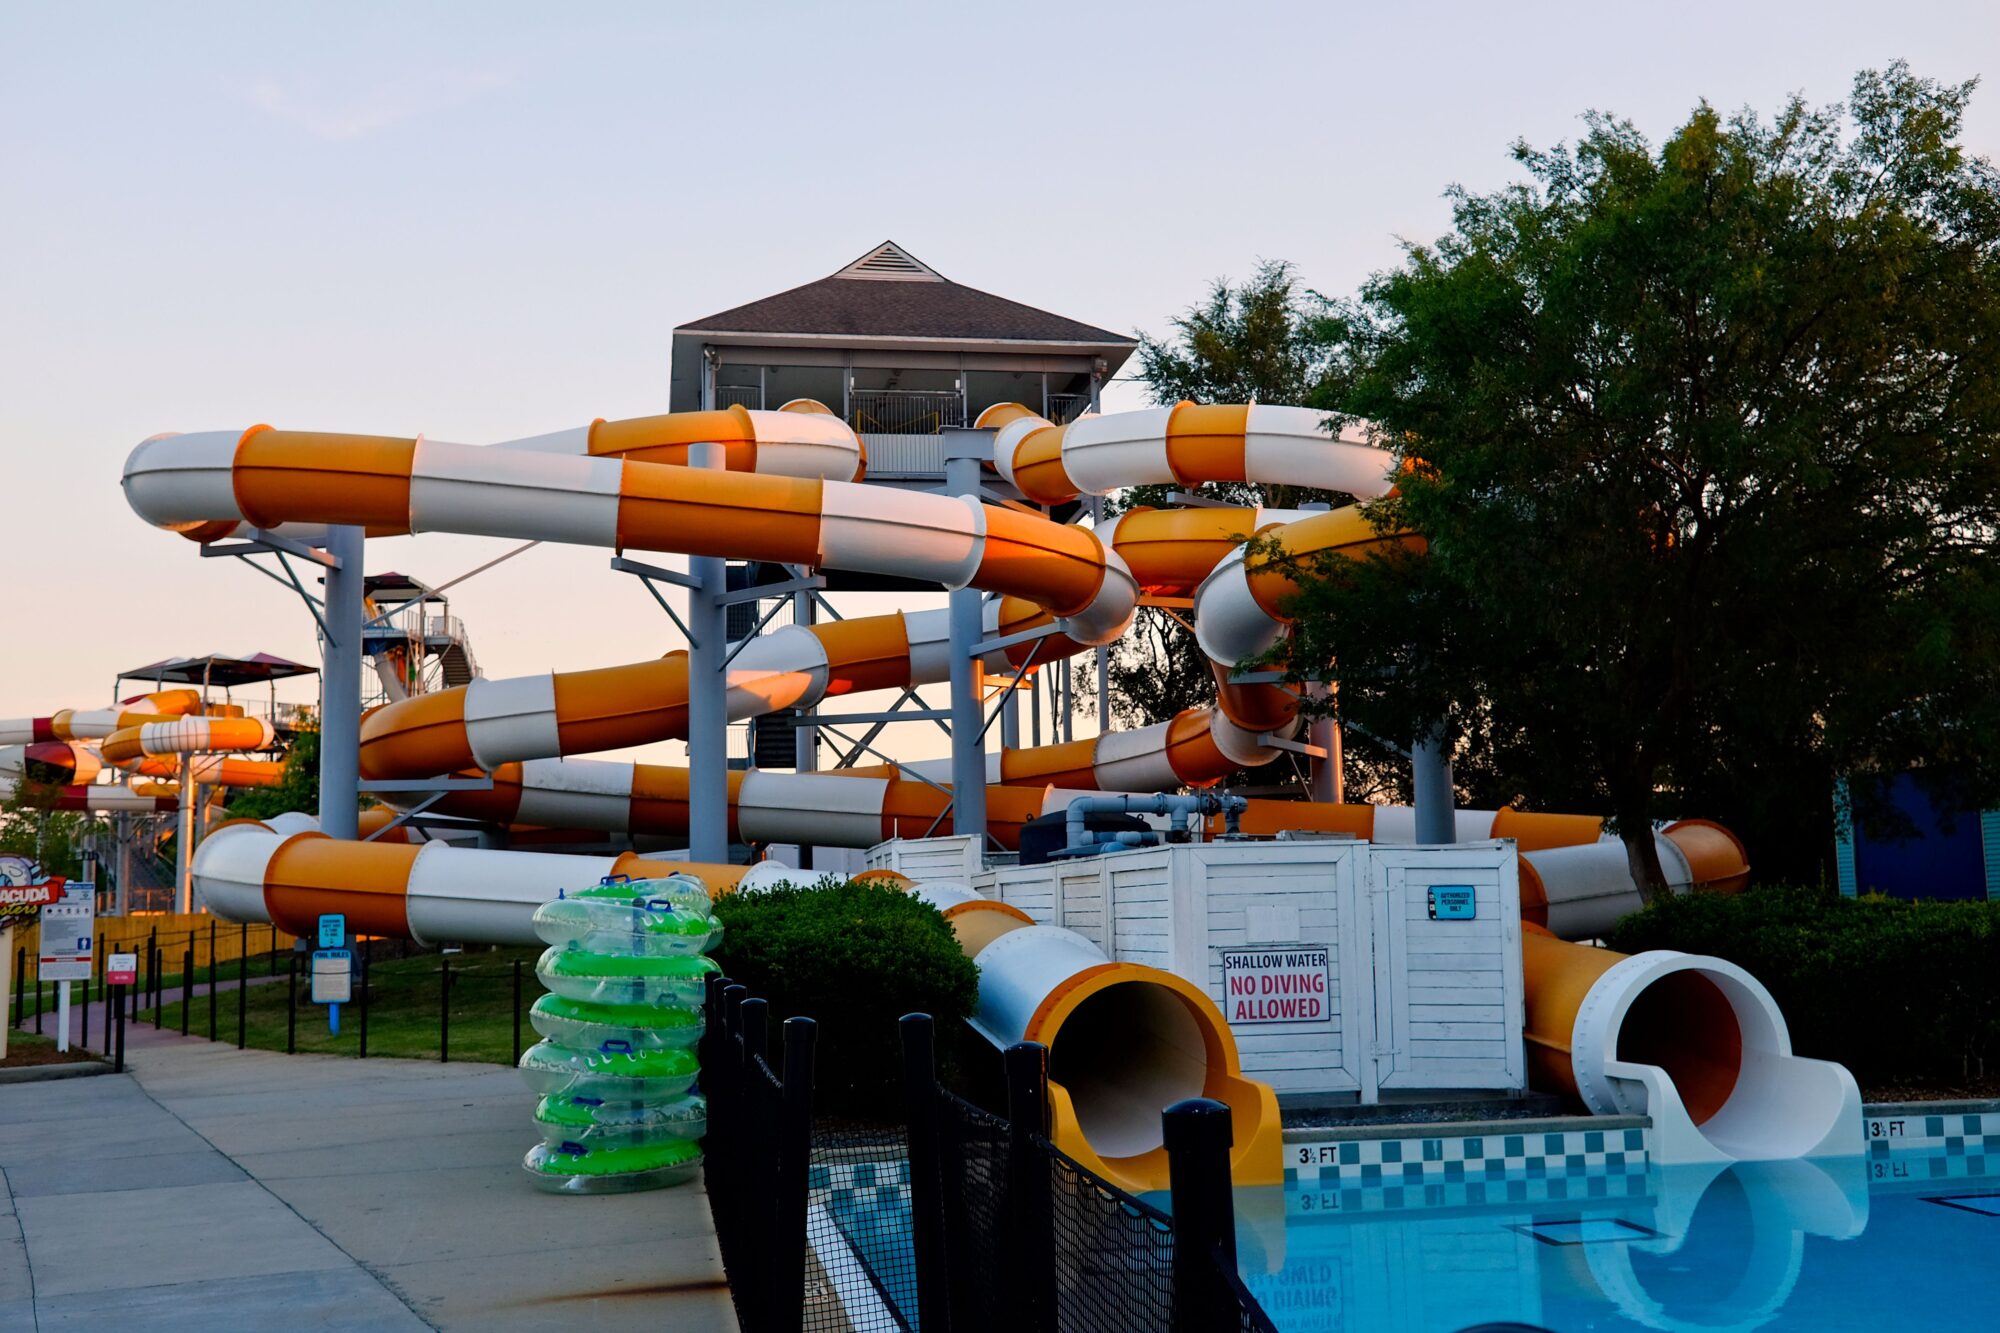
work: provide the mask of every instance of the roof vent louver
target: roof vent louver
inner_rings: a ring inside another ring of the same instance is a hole
[[[944,282],[942,277],[892,242],[885,242],[835,275],[839,278],[902,281]]]

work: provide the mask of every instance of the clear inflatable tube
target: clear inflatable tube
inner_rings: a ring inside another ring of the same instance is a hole
[[[632,1050],[683,1049],[697,1044],[706,1029],[703,1011],[671,1004],[633,1005],[596,1004],[552,994],[537,999],[529,1018],[537,1034],[571,1048],[597,1049],[619,1041]]]
[[[635,1146],[593,1148],[567,1142],[560,1145],[537,1144],[527,1152],[522,1165],[537,1187],[552,1193],[584,1194],[633,1192],[683,1183],[693,1178],[702,1164],[702,1155],[697,1142],[679,1138],[668,1142]]]
[[[698,1066],[694,1053],[684,1050],[632,1050],[620,1043],[597,1049],[574,1049],[545,1039],[524,1053],[518,1067],[529,1087],[539,1094],[600,1097],[607,1101],[638,1101],[669,1098],[685,1093],[697,1078]]]
[[[613,1102],[594,1097],[562,1094],[542,1098],[533,1117],[545,1145],[554,1148],[570,1142],[589,1148],[613,1146],[638,1146],[675,1140],[697,1140],[706,1133],[707,1103],[700,1094],[689,1094],[669,1101],[644,1103]]]
[[[620,1005],[670,1005],[696,1009],[704,1002],[705,978],[721,969],[706,956],[636,957],[551,946],[537,962],[537,976],[545,988],[568,999],[597,1004]]]
[[[710,899],[706,889],[690,876],[675,875],[664,878],[632,881],[621,878],[544,903],[535,912],[531,922],[538,937],[554,947],[630,957],[677,957],[705,953],[719,939],[719,924],[710,913]]]

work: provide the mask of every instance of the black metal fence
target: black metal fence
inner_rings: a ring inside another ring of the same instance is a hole
[[[785,1021],[782,1066],[770,1064],[767,1006],[724,978],[710,981],[701,1084],[710,1101],[705,1178],[740,1322],[747,1333],[906,1333],[1207,1333],[1228,1328],[1270,1333],[1273,1326],[1236,1276],[1227,1107],[1197,1098],[1164,1112],[1174,1209],[1172,1216],[1104,1181],[1055,1147],[1050,1138],[1046,1049],[1026,1042],[1005,1052],[1008,1116],[997,1117],[940,1086],[934,1071],[932,1022],[925,1014],[902,1019],[907,1124],[899,1128],[815,1127],[810,1097],[815,1028],[809,1018]]]

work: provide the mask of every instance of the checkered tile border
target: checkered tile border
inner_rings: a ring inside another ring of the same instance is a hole
[[[1592,1173],[1616,1175],[1648,1166],[1648,1150],[1644,1128],[1370,1139],[1314,1143],[1295,1143],[1286,1145],[1286,1180],[1307,1186],[1412,1184],[1504,1181],[1516,1177],[1530,1180]]]
[[[1608,1172],[1489,1180],[1483,1179],[1417,1184],[1336,1184],[1331,1177],[1321,1177],[1317,1182],[1303,1181],[1286,1193],[1287,1216],[1296,1217],[1333,1214],[1366,1214],[1418,1209],[1515,1204],[1572,1203],[1644,1197],[1649,1179],[1643,1162]]]
[[[1962,1113],[1906,1114],[1868,1112],[1864,1119],[1868,1155],[1873,1162],[1909,1154],[1936,1154],[1948,1157],[1981,1157],[2000,1160],[2000,1110]]]

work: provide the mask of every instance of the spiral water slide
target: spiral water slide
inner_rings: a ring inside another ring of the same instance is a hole
[[[445,531],[770,561],[897,575],[992,592],[987,623],[1000,631],[1053,618],[1057,652],[1113,640],[1130,621],[1139,591],[1199,587],[1195,606],[1221,624],[1202,638],[1223,676],[1220,706],[1126,735],[1000,757],[991,796],[997,834],[1065,799],[1065,790],[1198,785],[1271,755],[1264,740],[1296,725],[1296,700],[1280,689],[1230,684],[1226,665],[1284,634],[1274,582],[1233,540],[1269,519],[1292,550],[1362,549],[1379,539],[1350,510],[1307,516],[1214,510],[1130,515],[1102,538],[1014,506],[856,486],[860,455],[843,423],[812,413],[755,413],[737,409],[595,425],[504,447],[254,429],[148,440],[127,464],[126,494],[143,517],[204,541],[244,527],[356,523],[375,533]],[[685,733],[686,659],[674,656],[629,667],[476,683],[391,705],[364,725],[363,771],[372,776],[430,776],[472,766],[494,773],[495,791],[451,797],[457,811],[482,818],[640,832],[686,828],[686,771],[556,758]],[[337,901],[366,930],[472,940],[518,937],[531,905],[608,862],[435,847],[360,845],[254,828],[211,842],[197,870],[208,897],[224,914],[287,917]],[[1360,439],[1328,439],[1314,414],[1289,408],[1182,408],[1051,425],[1020,411],[999,425],[995,465],[1029,497],[1046,501],[1128,484],[1243,479],[1379,495],[1389,485],[1389,456]],[[1228,1029],[1196,987],[1046,938],[983,955],[982,1007],[1017,1016],[991,1030],[1055,1040],[1057,1015],[1119,1014],[1118,1023],[1075,1021],[1078,1050],[1150,1047],[1154,1070],[1178,1067],[1237,1108],[1240,1177],[1265,1176],[1277,1121],[1268,1089],[1241,1081]],[[944,678],[943,617],[908,615],[779,632],[746,647],[731,666],[731,716],[810,704],[831,694]],[[862,846],[939,829],[950,794],[915,777],[732,773],[731,833],[747,839]],[[1621,851],[1592,819],[1466,811],[1460,836],[1517,836],[1528,850],[1525,915],[1572,935],[1616,914],[1635,896]],[[1678,883],[1738,884],[1748,872],[1736,841],[1712,825],[1687,823],[1661,835],[1662,860]],[[1111,1175],[1143,1184],[1156,1146],[1151,1115],[1104,1116],[1117,1097],[1100,1086],[1072,1123],[1103,1126]],[[1394,838],[1408,811],[1271,802],[1249,821]],[[683,466],[693,442],[724,442],[736,472]],[[1032,650],[1017,644],[989,666],[1014,665]]]
[[[190,783],[220,787],[270,786],[282,778],[282,762],[241,758],[239,754],[270,749],[276,737],[268,721],[243,716],[240,708],[221,704],[204,715],[199,691],[178,688],[140,696],[112,709],[59,711],[47,717],[0,720],[0,801],[8,798],[22,781],[48,790],[46,801],[52,809],[107,814],[172,812],[178,809],[183,758]],[[107,767],[120,769],[135,779],[127,785],[102,785],[94,781]]]

